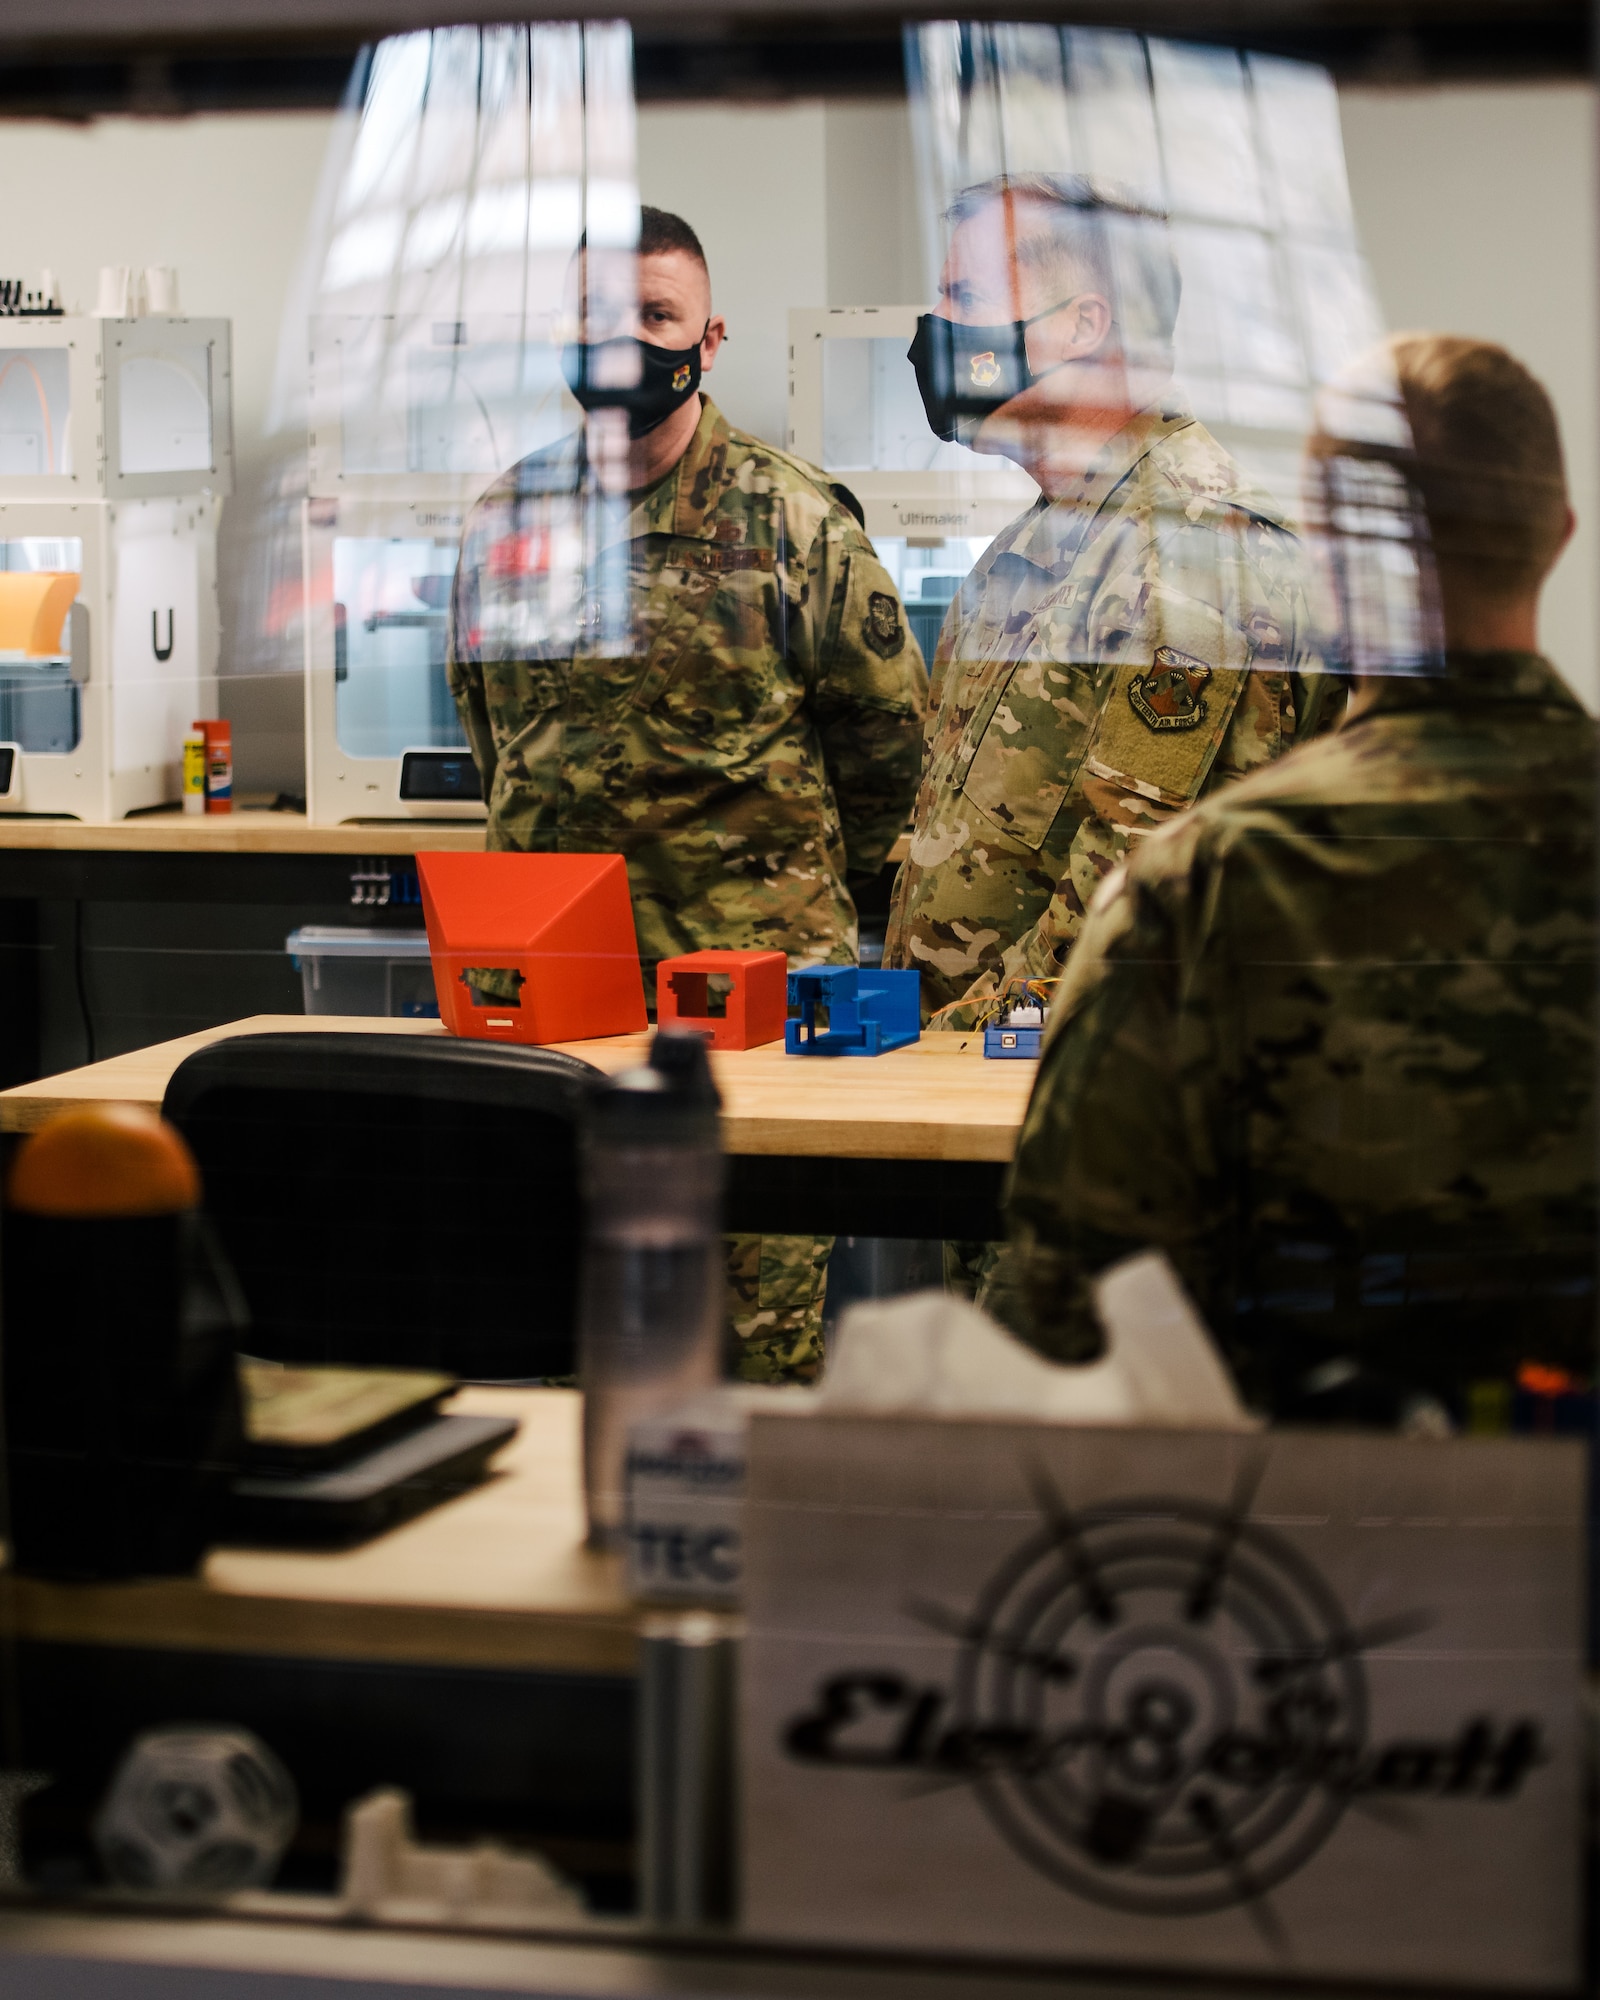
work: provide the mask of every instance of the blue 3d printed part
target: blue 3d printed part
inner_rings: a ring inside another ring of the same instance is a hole
[[[785,1046],[788,1054],[875,1056],[920,1040],[920,975],[916,972],[825,966],[804,968],[788,975],[788,1003],[800,1009],[800,1018],[785,1022]],[[827,1008],[827,1027],[819,1030],[816,1019],[818,1007]]]
[[[1039,1027],[990,1026],[984,1030],[984,1056],[993,1059],[1035,1060],[1039,1058],[1044,1030]]]

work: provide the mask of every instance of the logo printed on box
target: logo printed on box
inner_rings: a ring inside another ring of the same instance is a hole
[[[1331,1432],[1240,1434],[817,1411],[803,1424],[753,1418],[749,1452],[741,1741],[744,1923],[764,1938],[1158,1967],[1566,1990],[1582,1967],[1585,1451],[1559,1440],[1469,1439],[1434,1442]]]
[[[1151,1497],[1072,1515],[1047,1490],[1042,1525],[1004,1561],[969,1611],[918,1605],[921,1620],[963,1640],[952,1687],[920,1685],[872,1670],[830,1676],[785,1736],[796,1760],[942,1777],[969,1785],[996,1828],[1025,1862],[1062,1888],[1119,1909],[1163,1917],[1248,1904],[1306,1865],[1353,1802],[1369,1797],[1510,1800],[1547,1754],[1538,1718],[1470,1716],[1446,1739],[1371,1742],[1364,1654],[1428,1627],[1428,1613],[1397,1614],[1359,1629],[1314,1567],[1283,1539],[1232,1510]],[[863,1748],[851,1734],[889,1714],[903,1726]]]
[[[641,1598],[736,1604],[743,1579],[743,1509],[746,1469],[745,1427],[737,1418],[728,1428],[687,1424],[676,1419],[632,1428],[627,1463],[627,1567],[630,1592]]]

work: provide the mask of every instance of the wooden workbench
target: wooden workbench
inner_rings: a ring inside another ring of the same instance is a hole
[[[349,855],[413,855],[419,848],[481,852],[485,834],[484,821],[389,820],[316,826],[299,813],[249,809],[224,814],[186,815],[178,808],[165,808],[115,821],[102,822],[25,816],[0,816],[0,849],[57,852],[211,854]]]
[[[483,822],[402,820],[331,826],[310,826],[303,814],[258,810],[192,816],[166,809],[111,822],[20,816],[0,818],[0,1083],[9,1084],[243,1016],[298,1010],[301,980],[285,952],[285,938],[299,926],[365,924],[422,927],[414,857],[418,849],[481,850]]]
[[[16,1638],[35,1642],[616,1675],[632,1672],[636,1616],[621,1587],[620,1559],[584,1548],[579,1395],[573,1390],[472,1388],[461,1391],[448,1407],[463,1413],[516,1415],[522,1427],[477,1488],[357,1548],[325,1554],[224,1547],[211,1551],[198,1577],[87,1585],[0,1576],[0,1618]]]
[[[485,836],[484,820],[385,819],[316,825],[300,813],[242,808],[226,814],[186,815],[179,808],[167,807],[113,822],[0,814],[0,849],[67,852],[410,855],[422,850],[483,851]],[[887,858],[894,865],[904,860],[910,843],[902,835]]]
[[[749,1051],[712,1054],[713,1071],[723,1099],[724,1144],[731,1154],[871,1160],[1005,1162],[1010,1159],[1037,1067],[1033,1062],[985,1060],[979,1036],[933,1034],[908,1048],[870,1059],[788,1056],[779,1042]],[[261,1015],[0,1092],[0,1131],[30,1131],[62,1109],[90,1102],[131,1102],[158,1109],[173,1071],[192,1051],[229,1035],[272,1031],[442,1034],[436,1021]],[[558,1045],[609,1073],[642,1062],[649,1048],[648,1034]]]
[[[421,850],[480,851],[486,834],[483,821],[407,819],[311,826],[303,814],[255,809],[192,817],[166,808],[110,823],[0,815],[0,1085],[38,1078],[80,1063],[252,1015],[299,1011],[300,977],[285,954],[285,938],[300,926],[360,924],[421,928],[422,916],[414,856]],[[882,919],[902,839],[866,902]]]

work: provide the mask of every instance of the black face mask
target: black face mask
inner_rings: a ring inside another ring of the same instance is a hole
[[[629,436],[637,440],[657,428],[696,393],[701,381],[700,343],[683,350],[668,350],[628,336],[591,344],[570,343],[563,348],[563,372],[569,388],[585,411],[618,408],[627,411]],[[637,355],[636,379],[627,387],[609,386],[612,382],[636,377],[630,356]]]
[[[1026,330],[1049,312],[1031,318],[993,326],[965,325],[931,313],[920,316],[908,356],[915,373],[930,428],[942,440],[967,443],[980,422],[1033,384],[1038,378],[1027,359]]]

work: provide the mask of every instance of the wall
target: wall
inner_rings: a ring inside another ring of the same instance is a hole
[[[1600,458],[1595,380],[1600,364],[1594,90],[1577,85],[1341,92],[1341,111],[1354,209],[1387,321],[1395,329],[1423,328],[1500,341],[1528,365],[1551,392],[1561,421],[1578,532],[1546,589],[1542,637],[1546,649],[1590,708],[1600,708],[1600,597],[1595,570],[1600,544]]]
[[[641,200],[683,215],[700,236],[712,274],[715,304],[728,320],[730,337],[707,388],[733,423],[781,444],[784,435],[787,398],[787,311],[790,305],[828,303],[827,219],[821,179],[826,146],[826,114],[820,102],[787,105],[645,107],[638,116],[638,169]]]
[[[924,269],[923,224],[918,196],[909,117],[903,104],[872,101],[830,103],[826,110],[825,197],[826,201],[828,290],[827,299],[810,303],[846,306],[920,303],[932,298],[933,282]]]

